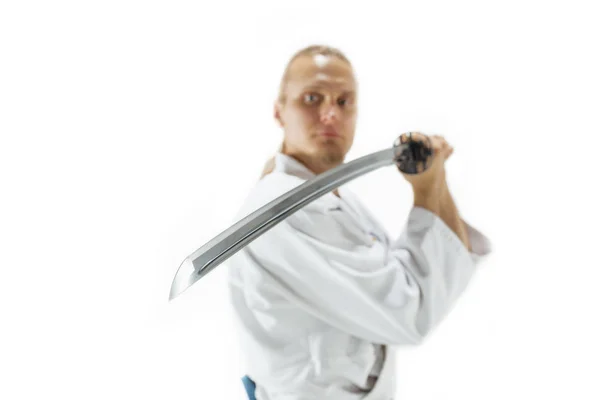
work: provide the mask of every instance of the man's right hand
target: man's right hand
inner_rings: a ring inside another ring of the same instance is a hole
[[[417,174],[407,174],[400,171],[406,180],[411,184],[416,195],[439,195],[444,188],[446,183],[445,168],[445,161],[453,154],[453,149],[442,136],[436,135],[430,136],[417,132],[413,132],[411,136],[414,141],[420,142],[427,146],[431,144],[432,156],[432,160],[426,163],[430,165],[423,171],[424,166],[420,165]],[[404,133],[401,137],[402,144],[408,140],[408,135]]]
[[[432,161],[427,163],[430,165],[422,172],[423,166],[418,169],[419,173],[415,174],[408,174],[402,173],[406,180],[412,185],[414,194],[414,205],[428,210],[439,216],[457,235],[469,251],[470,249],[470,243],[466,226],[462,220],[451,195],[446,180],[445,167],[445,163],[452,154],[453,149],[442,136],[434,135],[429,137],[432,150]],[[424,134],[418,133],[412,133],[412,139],[427,144],[427,138]],[[401,138],[402,143],[408,138]]]
[[[453,149],[442,136],[436,135],[428,136],[419,132],[413,132],[411,136],[413,140],[420,142],[427,146],[431,146],[432,153],[431,160],[427,160],[428,167],[424,169],[424,165],[418,166],[416,174],[407,174],[400,171],[405,179],[412,185],[414,197],[414,206],[425,208],[438,216],[442,216],[442,209],[447,201],[448,193],[445,170],[445,162],[453,154]],[[408,140],[408,135],[406,134],[400,137],[402,144]]]

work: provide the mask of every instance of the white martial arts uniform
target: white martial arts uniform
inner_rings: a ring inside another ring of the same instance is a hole
[[[490,252],[490,241],[483,235],[467,224],[472,247],[471,254],[452,230],[436,215],[422,208],[412,208],[402,236],[391,241],[384,229],[348,190],[342,187],[338,189],[341,198],[329,193],[309,204],[284,220],[229,259],[230,290],[233,309],[240,328],[241,344],[248,362],[246,372],[256,383],[256,400],[392,400],[396,392],[394,346],[419,343],[446,315],[471,278],[482,255]],[[293,158],[277,152],[274,171],[262,178],[251,192],[237,217],[241,218],[312,177],[313,173]]]

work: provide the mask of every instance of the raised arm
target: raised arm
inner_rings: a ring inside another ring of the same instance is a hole
[[[442,136],[435,135],[430,137],[430,141],[433,152],[433,158],[430,165],[425,171],[415,175],[402,174],[413,187],[414,201],[414,206],[425,208],[442,219],[448,226],[460,239],[467,249],[471,249],[467,228],[460,216],[447,184],[445,169],[445,162],[453,154],[453,149]],[[425,141],[425,135],[416,133],[412,135],[413,140]]]

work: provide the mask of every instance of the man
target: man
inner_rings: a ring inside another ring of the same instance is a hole
[[[343,187],[314,201],[287,218],[232,257],[229,262],[231,298],[248,362],[245,383],[258,400],[299,400],[318,399],[341,400],[391,400],[396,392],[394,346],[420,343],[447,314],[468,283],[481,256],[490,252],[488,239],[462,220],[455,206],[445,179],[445,162],[453,151],[441,136],[431,136],[434,159],[425,171],[415,175],[403,175],[413,188],[414,203],[402,236],[390,239],[381,225],[353,194]],[[284,75],[274,114],[284,133],[283,146],[267,166],[239,213],[240,218],[307,180],[342,163],[352,145],[355,131],[357,86],[351,64],[340,51],[324,46],[312,46],[298,52],[290,61]],[[414,134],[422,141],[427,135]]]

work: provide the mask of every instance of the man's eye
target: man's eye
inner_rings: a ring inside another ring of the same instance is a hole
[[[342,106],[346,105],[347,101],[347,99],[338,99],[338,105]]]
[[[319,97],[317,94],[306,94],[304,97],[305,102],[311,104],[309,103],[313,103],[317,101],[318,101]]]

